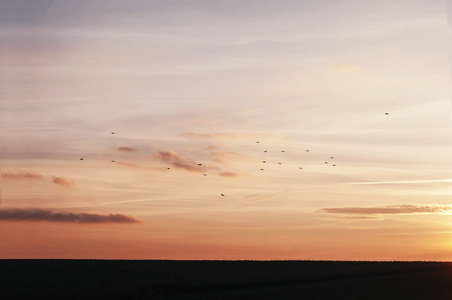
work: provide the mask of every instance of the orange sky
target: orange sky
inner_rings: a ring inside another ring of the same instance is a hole
[[[447,24],[445,1],[407,0],[366,3],[359,1],[216,1],[132,1],[79,1],[76,6],[60,0],[46,6],[30,1],[15,3],[0,0],[0,37],[2,44],[0,59],[0,161],[1,167],[0,258],[225,259],[410,260],[452,260],[452,223],[450,89],[447,49]]]

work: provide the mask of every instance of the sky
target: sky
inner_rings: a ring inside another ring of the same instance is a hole
[[[346,0],[228,0],[132,0],[128,1],[0,0],[0,161],[1,167],[0,258],[196,259],[234,259],[393,260],[452,260],[452,184],[450,75],[451,2],[444,0],[390,0],[370,1]]]

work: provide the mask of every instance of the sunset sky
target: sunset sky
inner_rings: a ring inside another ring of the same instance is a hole
[[[0,0],[0,159],[1,169],[0,258],[224,259],[405,260],[452,260],[452,138],[450,92],[450,30],[446,0],[317,0],[126,0]]]

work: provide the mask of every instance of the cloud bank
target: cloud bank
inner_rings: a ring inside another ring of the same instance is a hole
[[[6,209],[0,209],[0,221],[45,221],[52,222],[75,223],[136,223],[140,222],[132,217],[121,214],[110,214],[104,215],[98,214],[82,213],[60,212],[54,212],[50,210],[40,209],[22,209],[8,208]]]
[[[373,207],[365,208],[357,207],[335,208],[324,208],[318,211],[318,213],[343,214],[364,214],[362,215],[371,214],[407,214],[436,213],[444,213],[449,212],[452,208],[448,206],[431,205],[393,205],[395,206]]]

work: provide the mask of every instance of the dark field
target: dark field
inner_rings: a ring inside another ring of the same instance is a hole
[[[155,260],[139,261],[113,260],[0,260],[0,299],[237,299],[452,299],[452,263],[428,262],[344,262],[322,261],[162,261]]]

